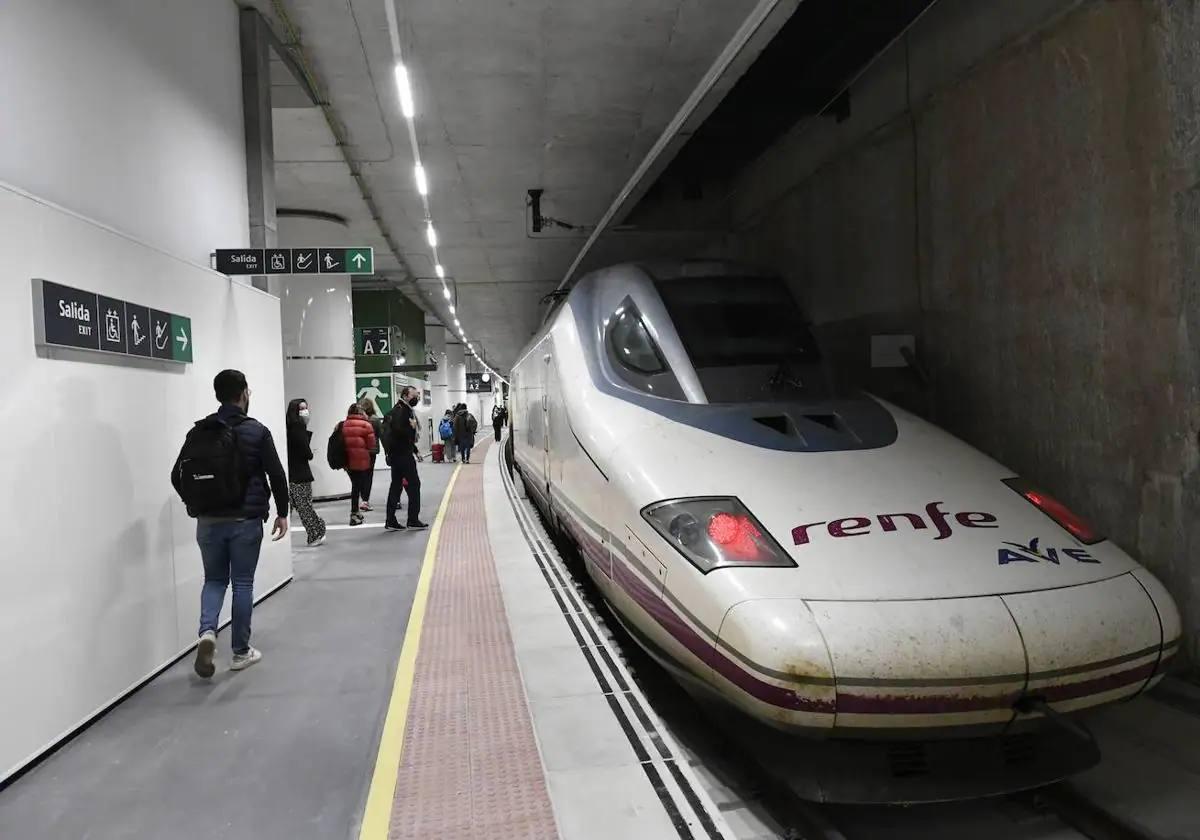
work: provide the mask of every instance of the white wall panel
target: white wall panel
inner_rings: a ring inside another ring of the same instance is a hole
[[[212,248],[242,246],[248,242],[246,185],[237,8],[230,0],[3,0],[0,4],[0,110],[6,127],[0,134],[0,179],[206,266]],[[185,207],[188,224],[179,224]]]
[[[269,426],[282,449],[284,405],[279,300],[0,184],[0,329],[0,367],[4,372],[4,398],[0,403],[0,460],[5,478],[0,484],[0,640],[0,779],[7,775],[195,641],[202,571],[193,525],[169,484],[169,471],[191,422],[215,409],[210,381],[221,368],[236,367],[246,372],[252,388],[252,413]],[[187,367],[148,362],[129,364],[95,354],[35,350],[30,283],[34,276],[192,317],[194,362]],[[256,590],[261,594],[291,576],[291,544],[266,542],[259,567]]]

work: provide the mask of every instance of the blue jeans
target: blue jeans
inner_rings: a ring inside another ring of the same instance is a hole
[[[250,646],[254,578],[263,537],[263,523],[258,520],[219,522],[197,522],[197,540],[203,560],[205,580],[202,590],[199,632],[216,631],[226,589],[232,581],[232,649],[235,654],[246,654]]]
[[[468,460],[470,456],[473,447],[469,444],[464,443],[459,445],[459,449],[462,460]]]

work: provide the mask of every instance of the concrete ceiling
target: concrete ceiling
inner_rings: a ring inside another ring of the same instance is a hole
[[[258,0],[257,6],[284,38],[293,26],[300,34],[300,51],[345,130],[349,155],[358,165],[380,211],[381,223],[401,247],[403,263],[390,255],[319,109],[304,106],[282,73],[277,80],[275,118],[279,206],[331,211],[349,218],[354,239],[377,247],[377,269],[397,279],[416,279],[428,308],[445,317],[424,230],[424,211],[414,183],[407,125],[398,107],[385,2],[395,2],[402,48],[414,88],[417,138],[430,183],[430,208],[439,233],[439,252],[457,297],[458,313],[474,344],[495,367],[506,369],[538,325],[540,299],[556,286],[587,234],[755,4],[755,0]],[[542,213],[582,228],[530,233],[527,189],[543,188]]]

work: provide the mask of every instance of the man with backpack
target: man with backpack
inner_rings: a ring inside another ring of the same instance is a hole
[[[194,667],[199,677],[210,678],[214,672],[217,626],[227,587],[232,583],[232,670],[241,670],[261,661],[262,653],[250,645],[254,578],[272,495],[277,509],[271,537],[276,542],[288,533],[288,483],[269,429],[247,415],[251,393],[243,372],[225,369],[214,378],[214,392],[220,406],[217,412],[197,422],[189,432],[172,471],[171,480],[189,515],[197,519],[197,539],[204,567],[205,582],[202,589],[198,645]]]
[[[447,409],[438,427],[438,433],[443,445],[446,460],[451,463],[455,462],[455,458],[456,448],[453,442],[454,432],[452,410]]]
[[[460,452],[462,463],[470,464],[470,455],[475,443],[475,436],[478,425],[476,418],[470,413],[465,403],[460,403],[457,407],[453,422],[455,443]]]
[[[417,424],[413,408],[420,403],[421,395],[419,389],[406,385],[400,392],[400,400],[384,419],[387,460],[392,470],[392,478],[387,501],[385,529],[389,531],[401,531],[406,529],[423,529],[429,526],[419,519],[420,507],[420,481],[416,466],[417,448]],[[395,516],[402,490],[406,491],[408,496],[407,526],[399,523]]]

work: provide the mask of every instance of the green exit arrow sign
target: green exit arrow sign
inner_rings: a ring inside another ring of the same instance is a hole
[[[374,274],[373,263],[373,248],[346,248],[344,264],[346,272],[352,274]]]
[[[171,347],[172,361],[188,363],[193,362],[192,329],[190,318],[171,314],[170,321]]]

